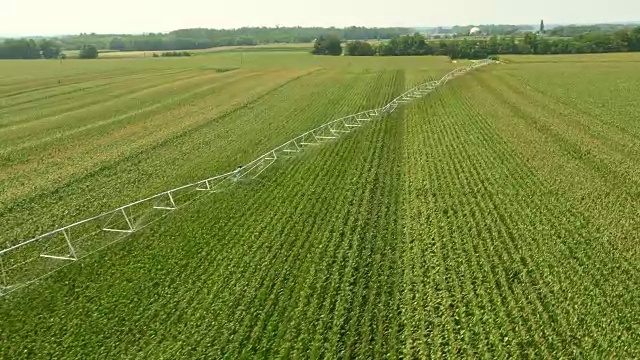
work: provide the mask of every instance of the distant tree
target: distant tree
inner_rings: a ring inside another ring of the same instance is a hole
[[[487,51],[492,54],[498,54],[500,50],[500,42],[497,36],[491,36],[488,41],[487,44]]]
[[[327,37],[327,40],[325,46],[327,55],[331,55],[336,56],[342,55],[343,51],[341,41],[337,36],[333,36],[331,35]]]
[[[517,44],[517,54],[531,54],[532,52],[531,46],[523,42],[521,42]]]
[[[93,45],[85,45],[87,44],[83,45],[80,51],[79,56],[80,59],[94,59],[98,58],[98,52],[97,48]]]
[[[628,47],[630,51],[640,51],[640,27],[636,27],[636,28],[630,31],[629,32],[629,40]]]
[[[330,55],[337,56],[342,54],[342,49],[341,40],[337,36],[333,35],[327,36],[321,36],[315,41],[313,50],[311,52],[312,54],[319,55]]]
[[[370,43],[363,41],[353,41],[347,43],[345,49],[345,55],[352,56],[372,56],[376,54],[376,51]]]
[[[427,42],[424,36],[416,32],[415,34],[396,37],[385,43],[381,43],[377,48],[377,53],[382,56],[397,56],[420,55],[445,55],[446,51],[441,50],[447,46],[445,41],[440,41],[440,48],[434,47]]]
[[[528,45],[533,53],[536,53],[537,48],[538,44],[538,36],[534,33],[529,32],[527,33],[526,33],[523,40],[524,44]]]
[[[46,59],[55,59],[59,58],[61,53],[61,49],[60,45],[56,42],[48,39],[43,39],[45,40],[40,41],[39,45],[42,55]]]
[[[389,42],[387,43],[380,43],[377,48],[377,53],[382,56],[390,56],[397,55],[396,52],[395,48],[392,43],[393,42]]]
[[[316,55],[324,55],[325,49],[324,50],[325,36],[321,36],[314,40],[313,50],[312,48],[311,53],[311,54]]]
[[[40,48],[37,43],[33,40],[21,39],[6,39],[0,46],[0,58],[7,59],[39,59],[42,57]]]
[[[544,34],[545,33],[545,29],[544,20],[541,20],[539,32],[540,34]]]
[[[122,51],[126,50],[127,46],[127,44],[123,39],[118,37],[119,38],[114,38],[110,41],[109,45],[109,49],[112,50]]]

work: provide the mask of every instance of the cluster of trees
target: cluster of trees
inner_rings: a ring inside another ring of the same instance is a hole
[[[514,36],[504,37],[493,36],[488,39],[477,39],[445,40],[430,42],[422,35],[418,34],[397,37],[388,42],[373,45],[361,42],[351,42],[346,44],[346,55],[368,55],[375,54],[383,56],[432,55],[444,55],[452,58],[481,59],[492,55],[509,54],[566,54],[589,53],[628,52],[640,51],[640,27],[619,30],[613,33],[593,33],[580,35],[572,38],[552,38],[532,33],[526,33],[522,39]]]
[[[0,45],[0,59],[39,59],[44,58],[49,59],[61,57],[61,47],[57,42],[46,39],[41,40],[37,42],[32,39],[5,39]]]
[[[396,27],[386,28],[354,27],[345,28],[297,27],[278,27],[274,28],[260,27],[232,29],[207,29],[203,28],[178,30],[167,33],[152,33],[141,35],[128,35],[84,33],[78,35],[53,38],[39,41],[26,39],[9,39],[0,44],[0,58],[21,59],[54,58],[61,56],[61,50],[81,50],[89,43],[98,50],[131,51],[168,51],[194,49],[201,49],[225,46],[247,46],[274,43],[308,43],[319,37],[327,37],[335,35],[340,39],[350,40],[387,39],[411,33],[412,29]]]
[[[63,59],[67,56],[62,53],[60,43],[49,39],[43,39],[37,42],[32,39],[6,39],[0,45],[0,59]],[[98,49],[93,45],[85,45],[80,46],[78,57],[82,59],[94,59],[98,57]]]
[[[447,55],[453,58],[462,58],[477,59],[484,58],[490,55],[511,54],[538,54],[542,55],[553,54],[573,54],[596,53],[631,52],[640,51],[640,27],[630,29],[623,29],[611,34],[601,33],[585,34],[570,38],[552,38],[531,33],[527,33],[523,38],[508,37],[504,38],[492,37],[487,40],[465,40],[440,44],[440,48],[447,48]]]
[[[93,44],[100,50],[133,51],[162,51],[211,48],[225,46],[246,46],[275,43],[308,43],[321,36],[335,35],[341,39],[349,40],[388,39],[401,35],[410,34],[413,30],[409,28],[392,27],[388,28],[370,28],[353,26],[345,28],[297,27],[277,27],[273,28],[261,27],[249,27],[234,29],[210,29],[202,28],[177,30],[167,33],[151,33],[142,35],[92,34],[82,34],[51,39],[59,44],[63,50],[78,50],[85,44]]]
[[[335,35],[330,35],[328,36],[321,36],[315,40],[313,50],[310,52],[315,55],[333,55],[335,56],[343,54],[342,43],[340,38]]]
[[[377,54],[377,50],[370,43],[363,41],[354,41],[352,42],[348,42],[345,47],[344,51],[346,56],[372,56]]]
[[[94,59],[98,58],[99,53],[97,49],[94,45],[83,45],[81,49],[80,50],[78,57],[81,59]]]
[[[631,28],[638,25],[626,24],[595,24],[593,25],[575,25],[557,26],[545,32],[547,35],[555,37],[573,37],[589,33],[613,33],[617,31]],[[481,28],[483,33],[489,36],[508,36],[521,34],[538,30],[538,26],[530,25],[486,24],[477,26]],[[427,34],[435,38],[449,38],[454,37],[467,36],[473,25],[461,26],[457,25],[449,28],[440,27],[418,28],[419,31]]]
[[[417,34],[404,36],[395,38],[388,42],[379,44],[377,48],[377,53],[382,56],[401,56],[424,55],[447,55],[436,50],[438,49],[427,42],[424,36]],[[455,41],[451,41],[450,43],[455,43]],[[443,40],[442,43],[446,43]]]
[[[627,30],[633,27],[629,25],[623,24],[597,24],[595,25],[577,25],[559,26],[555,27],[547,32],[548,35],[558,37],[573,37],[585,34],[589,34],[600,33],[605,34],[610,33],[614,33],[621,30]]]
[[[630,28],[625,25],[602,25],[556,27],[546,33],[552,37],[539,36],[530,32],[525,33],[523,38],[517,39],[514,34],[525,29],[530,30],[532,26],[504,25],[482,25],[483,32],[493,36],[487,39],[442,40],[437,42],[429,42],[420,34],[409,35],[411,28],[376,28],[354,27],[342,28],[262,27],[225,30],[221,29],[185,29],[164,33],[137,35],[107,35],[87,34],[42,40],[24,39],[7,39],[0,43],[0,58],[11,59],[22,59],[57,58],[62,56],[62,50],[80,50],[80,58],[96,58],[99,50],[130,51],[167,51],[206,48],[235,45],[246,46],[271,43],[295,43],[315,41],[313,53],[320,55],[339,55],[343,53],[341,41],[347,41],[345,48],[346,55],[359,56],[447,55],[453,58],[483,58],[489,55],[506,54],[557,54],[637,51],[640,28]],[[456,26],[450,29],[434,28],[429,29],[430,33],[467,35],[471,26]],[[363,40],[392,39],[388,42],[372,45]]]
[[[161,34],[146,34],[148,35],[125,36],[120,36],[112,38],[108,43],[107,49],[118,51],[162,51],[192,49],[202,49],[221,46],[244,45],[257,45],[252,39],[244,38],[222,39],[213,40],[182,37],[169,36]]]

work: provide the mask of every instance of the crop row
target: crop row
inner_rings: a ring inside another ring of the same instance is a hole
[[[118,229],[127,229],[132,226],[138,228],[149,222],[158,221],[160,215],[158,211],[150,217],[145,214],[144,203],[140,205],[122,210],[123,214],[116,213],[111,216],[109,221],[103,225],[105,219],[99,219],[81,226],[77,226],[69,230],[46,239],[40,242],[29,245],[29,249],[21,249],[21,255],[10,259],[4,259],[4,269],[8,269],[7,281],[11,283],[19,283],[27,281],[37,274],[44,274],[60,266],[60,260],[39,260],[37,264],[22,262],[34,258],[38,258],[40,253],[59,259],[71,256],[67,253],[69,249],[65,242],[71,238],[73,249],[72,257],[81,257],[98,249],[113,241],[114,234],[102,234],[101,228]],[[394,80],[379,77],[385,73],[378,73],[366,77],[370,80],[361,83],[361,89],[355,87],[352,106],[360,107],[361,99],[357,97],[371,89],[379,91],[378,86]],[[169,209],[178,205],[182,206],[196,197],[197,192],[190,194],[179,192],[174,193],[172,198],[170,194],[162,198],[158,198],[154,206]],[[264,127],[269,124],[267,118],[259,124]],[[87,243],[87,236],[92,240],[90,244]],[[318,109],[311,108],[313,115]],[[288,125],[281,122],[277,126],[284,126]],[[245,125],[245,131],[250,127]],[[172,147],[173,152],[177,147]],[[129,217],[124,219],[122,215]],[[92,239],[98,236],[98,240]],[[362,103],[366,102],[363,97]],[[277,130],[273,132],[277,134]],[[115,234],[117,238],[119,234]]]
[[[67,309],[70,318],[80,319],[89,305],[83,302],[109,288],[113,297],[91,312],[92,326],[80,321],[71,326],[55,321],[40,323],[54,338],[45,348],[32,343],[20,345],[21,354],[54,354],[66,348],[65,356],[111,357],[126,353],[155,358],[167,354],[179,357],[202,356],[218,357],[257,353],[267,356],[304,354],[310,351],[329,356],[338,354],[323,347],[325,341],[332,341],[340,348],[364,354],[371,350],[357,348],[360,323],[350,321],[352,312],[365,310],[366,303],[376,292],[391,294],[384,282],[387,267],[377,267],[370,258],[357,255],[362,250],[384,254],[390,251],[384,241],[393,235],[393,207],[377,209],[389,201],[384,193],[394,189],[387,184],[392,169],[397,168],[394,131],[401,124],[392,120],[377,123],[363,133],[346,135],[351,138],[334,146],[312,149],[289,161],[273,165],[279,176],[264,175],[264,181],[241,183],[233,191],[211,194],[193,206],[175,214],[171,220],[133,235],[130,241],[118,245],[99,259],[109,265],[99,265],[96,258],[87,258],[85,265],[94,269],[86,272],[76,265],[61,271],[59,276],[69,276],[83,289]],[[15,308],[17,317],[23,311],[51,311],[68,295],[43,284],[42,291],[51,294],[47,305],[26,293],[20,298],[33,306],[31,310]],[[392,73],[390,77],[373,85],[377,98],[367,100],[378,102],[395,94],[403,83],[403,74]],[[28,329],[4,332],[15,325],[11,316],[3,323],[4,355],[11,356],[18,350],[13,341],[24,337]],[[78,330],[94,339],[89,347],[68,347],[79,335]],[[385,319],[362,317],[368,329],[379,326]],[[380,273],[380,283],[371,285],[365,276],[369,272]],[[338,317],[317,317],[319,313],[337,313]],[[9,299],[5,310],[18,305]],[[317,211],[318,207],[336,210],[327,212]],[[113,278],[109,283],[100,280],[103,276]],[[56,336],[64,327],[71,332]],[[170,334],[163,329],[173,329],[178,332]],[[50,281],[57,283],[57,273]],[[112,306],[123,307],[114,312]]]
[[[18,172],[10,168],[3,171],[5,185],[12,190],[3,194],[3,231],[16,239],[30,233],[34,234],[64,222],[69,222],[95,213],[96,209],[107,209],[146,195],[230,168],[302,130],[326,120],[327,114],[308,115],[299,111],[304,108],[318,108],[330,101],[341,111],[348,103],[348,91],[364,91],[368,83],[347,86],[345,81],[342,86],[324,84],[325,79],[334,79],[336,73],[324,72],[307,79],[302,78],[273,91],[253,104],[231,103],[232,108],[226,112],[216,109],[216,94],[210,96],[214,104],[203,101],[187,108],[180,107],[173,116],[170,112],[145,125],[143,119],[133,119],[135,127],[125,126],[126,136],[118,127],[102,136],[97,131],[93,138],[71,142],[66,148],[53,148],[50,155],[37,162],[39,166],[21,165],[24,169]],[[256,86],[249,80],[242,83],[259,91],[266,91],[263,85]],[[293,100],[299,105],[285,107],[281,102]],[[265,76],[262,83],[273,87],[270,77]],[[25,223],[28,214],[36,223]],[[308,85],[319,82],[323,85],[314,87]],[[113,196],[114,189],[118,189],[119,195]],[[283,76],[279,72],[270,76]],[[217,117],[208,117],[217,112]],[[137,138],[133,130],[140,134]]]
[[[633,281],[636,265],[630,264],[606,242],[602,228],[590,221],[584,210],[571,206],[571,198],[530,167],[520,152],[531,149],[522,142],[509,142],[501,131],[519,129],[504,97],[515,92],[504,89],[494,92],[487,90],[500,81],[481,72],[459,80],[459,84],[437,102],[420,104],[427,108],[414,112],[414,121],[408,120],[407,159],[409,181],[404,194],[415,194],[406,201],[411,219],[406,235],[408,247],[406,267],[410,268],[405,302],[409,333],[416,335],[415,342],[406,347],[406,357],[435,357],[445,354],[454,357],[544,357],[628,354],[633,338],[635,305],[624,289]],[[585,180],[597,185],[597,177],[587,176]],[[481,86],[473,85],[479,77],[485,79]],[[533,133],[524,131],[523,136],[530,138]],[[506,123],[496,129],[496,122]]]
[[[117,210],[106,215],[105,219],[100,216],[76,224],[61,231],[56,231],[36,242],[40,237],[25,243],[29,249],[20,247],[20,253],[8,259],[3,259],[2,268],[3,284],[24,283],[30,282],[29,274],[34,279],[56,269],[56,260],[70,260],[85,256],[105,246],[114,241],[103,230],[117,234],[130,232],[160,219],[163,215],[150,214],[145,205],[148,201],[144,200]],[[195,189],[190,189],[188,185],[175,190],[149,199],[154,202],[154,209],[167,210],[174,210],[178,204],[182,206],[194,200],[200,195],[197,190],[208,190],[214,185],[208,181]],[[391,103],[385,109],[392,105],[395,110],[396,101],[411,101],[415,94],[402,95]],[[92,246],[87,244],[88,238],[98,237],[102,240]],[[37,271],[24,273],[20,270],[26,267],[36,267]],[[302,138],[301,142],[294,145],[298,148],[305,144],[306,139]],[[272,157],[269,161],[274,161],[278,156],[274,150]],[[326,134],[333,138],[336,129]],[[445,83],[451,76],[447,75],[440,83]],[[255,165],[247,165],[248,171],[252,171]],[[37,266],[32,263],[32,259],[39,259]],[[264,169],[264,165],[257,165],[263,167],[255,174],[260,174]],[[317,140],[319,135],[314,132],[312,137]],[[358,104],[360,99],[354,98],[354,105]],[[363,82],[367,89],[371,89],[367,83]],[[450,74],[463,73],[457,70]],[[346,133],[351,129],[345,126]],[[40,250],[42,241],[45,245]],[[45,257],[44,263],[40,257]],[[262,159],[261,164],[266,160]],[[425,94],[420,92],[421,96]]]
[[[274,183],[258,187],[263,191],[242,193],[215,201],[216,214],[206,216],[187,213],[178,216],[169,223],[184,224],[174,233],[173,226],[139,234],[145,239],[164,233],[169,238],[174,234],[183,240],[186,234],[200,241],[164,244],[159,259],[151,249],[150,258],[169,269],[183,269],[175,274],[145,268],[143,272],[155,274],[148,286],[165,288],[159,292],[173,294],[171,298],[145,299],[149,304],[142,313],[131,313],[127,319],[142,317],[143,322],[154,316],[167,328],[177,327],[187,321],[193,324],[172,342],[166,335],[152,336],[159,328],[137,336],[155,339],[142,345],[126,335],[119,339],[117,349],[109,348],[111,332],[100,334],[87,329],[104,347],[90,350],[99,356],[110,356],[119,352],[149,351],[146,356],[163,353],[175,356],[221,356],[238,356],[256,353],[271,357],[279,356],[379,357],[385,354],[399,354],[405,333],[399,309],[403,281],[401,237],[399,181],[402,177],[402,123],[397,116],[382,123],[335,148],[322,148],[321,154],[305,153],[303,161],[276,178],[264,177]],[[327,216],[319,208],[337,209]],[[127,312],[141,307],[129,303]],[[123,287],[110,281],[113,290]],[[252,195],[258,195],[249,202],[242,200]],[[198,211],[209,212],[209,206],[204,206]],[[216,246],[203,239],[213,239]],[[171,307],[172,314],[163,310]],[[115,324],[123,324],[124,318]]]
[[[585,118],[562,119],[575,113],[556,102],[537,112],[525,100],[526,89],[513,87],[509,65],[500,65],[461,77],[423,101],[416,102],[330,146],[315,147],[270,167],[258,180],[239,181],[233,190],[209,194],[154,226],[143,229],[109,250],[55,273],[38,286],[2,299],[0,310],[0,357],[15,358],[53,357],[94,358],[132,357],[155,358],[312,358],[638,358],[638,263],[631,231],[612,220],[609,225],[597,219],[609,209],[633,209],[633,173],[614,160],[606,163],[622,175],[608,186],[599,179],[600,169],[588,157],[575,159],[575,146],[610,151],[614,130],[598,139],[603,145],[581,144],[584,134],[565,124],[550,124],[547,114],[571,124]],[[405,79],[415,76],[399,70],[357,76],[371,91],[353,88],[352,98],[363,105],[383,103],[406,88]],[[286,140],[298,122],[330,117],[327,107],[316,103],[311,114],[301,111],[299,117],[282,116],[286,130],[270,132]],[[601,190],[624,199],[624,205],[581,206],[598,201]],[[229,116],[228,121],[246,121],[249,106]],[[345,90],[332,93],[326,104],[338,103]],[[634,222],[624,211],[606,218]],[[309,89],[303,86],[295,90],[323,93],[332,87]],[[189,139],[170,143],[179,153]],[[532,93],[531,102],[544,106],[544,98]],[[203,144],[216,133],[213,128],[202,134]],[[256,107],[280,105],[264,99]],[[579,191],[572,190],[573,181],[585,184]],[[208,165],[204,159],[192,172]]]

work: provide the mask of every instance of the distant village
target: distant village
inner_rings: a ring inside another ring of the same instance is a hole
[[[544,20],[541,20],[539,28],[533,25],[479,25],[455,26],[447,28],[443,27],[425,28],[418,28],[418,31],[427,38],[435,40],[442,39],[453,39],[463,37],[477,37],[500,36],[515,36],[527,33],[535,33],[539,35],[546,35]]]

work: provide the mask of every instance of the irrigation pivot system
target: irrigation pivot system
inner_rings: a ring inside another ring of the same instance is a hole
[[[255,178],[281,158],[292,156],[308,147],[334,140],[394,111],[400,106],[428,94],[449,81],[474,69],[492,63],[490,60],[482,60],[465,67],[457,68],[439,80],[418,85],[399,96],[383,107],[365,111],[331,121],[306,132],[269,151],[251,162],[230,172],[205,179],[175,188],[54,230],[0,250],[0,297],[30,284],[80,259],[98,251],[159,220],[171,212],[195,200],[205,194],[219,191],[232,185],[241,178]]]

